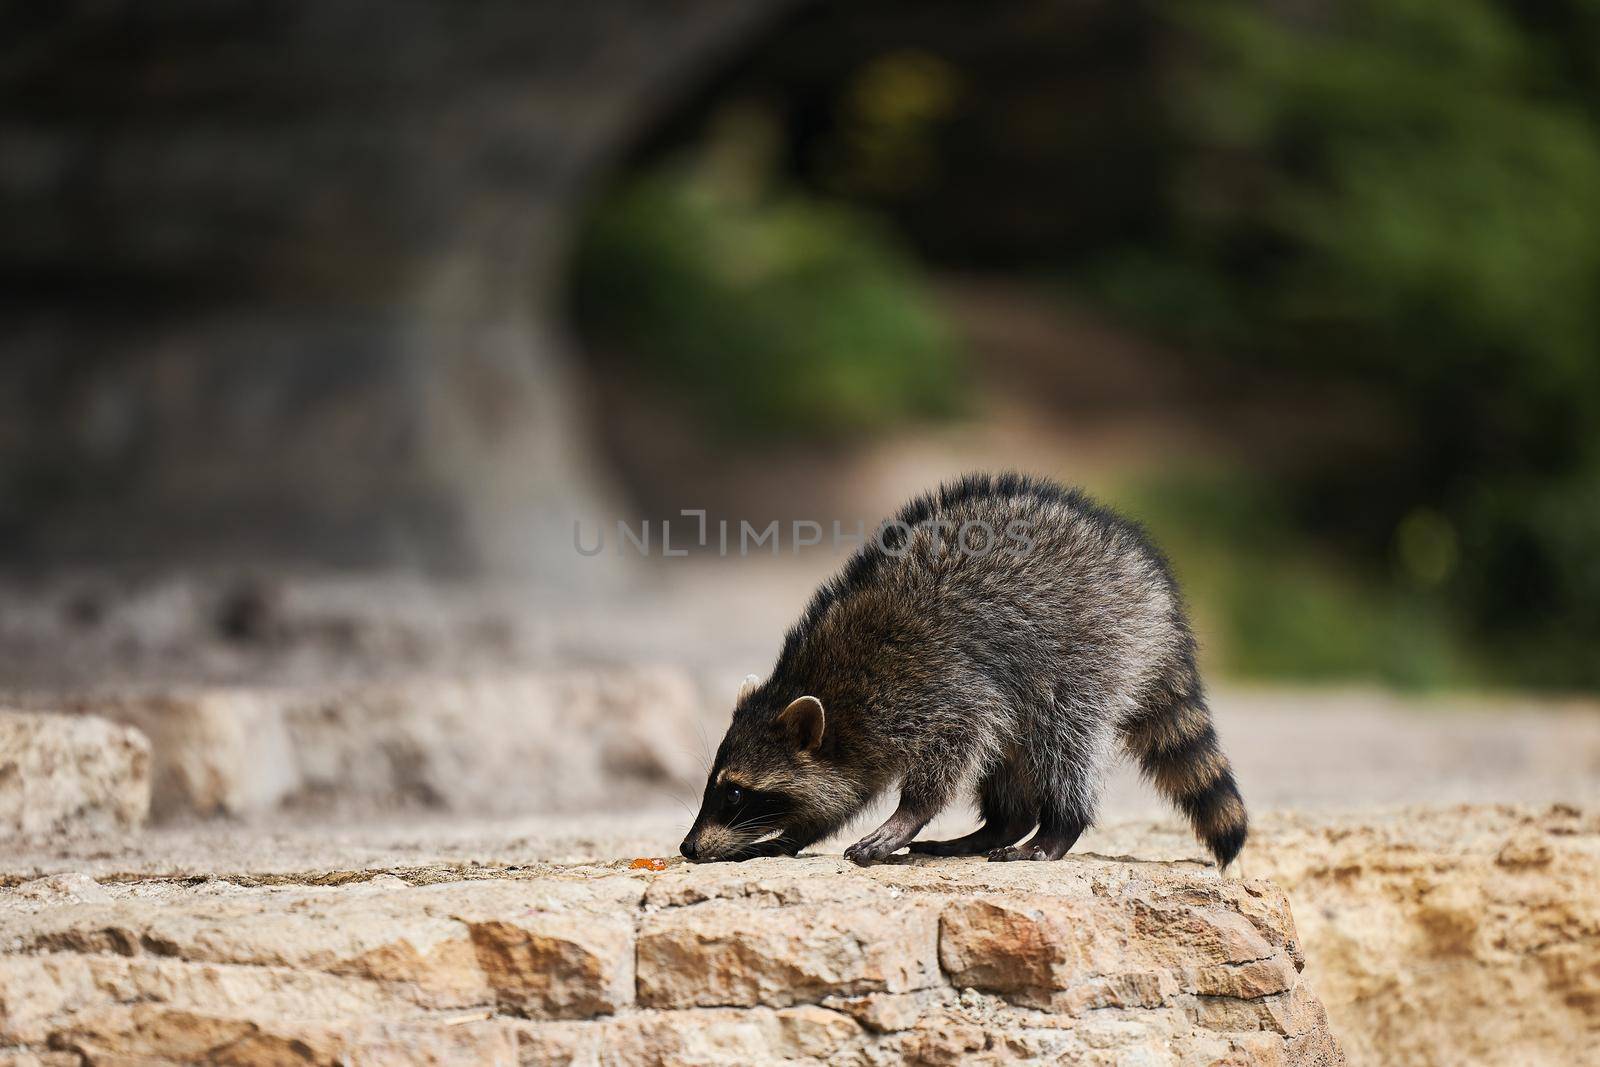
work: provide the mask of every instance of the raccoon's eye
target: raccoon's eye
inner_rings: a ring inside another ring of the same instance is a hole
[[[725,798],[728,806],[737,806],[744,800],[744,791],[740,788],[736,786],[729,786],[726,790]]]

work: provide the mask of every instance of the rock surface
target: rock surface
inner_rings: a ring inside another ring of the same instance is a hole
[[[124,831],[142,826],[150,805],[150,745],[137,730],[95,717],[0,711],[0,837]]]
[[[1299,973],[1305,961],[1285,895],[1270,883],[1233,881],[1174,865],[1082,858],[1055,865],[991,865],[976,860],[909,862],[859,869],[834,856],[691,867],[674,860],[664,872],[630,869],[623,863],[449,870],[435,866],[341,874],[310,871],[261,885],[126,875],[86,894],[81,884],[27,882],[0,892],[0,1047],[15,1056],[60,1054],[252,1063],[282,1062],[611,1064],[892,1063],[1185,1063],[1342,1064],[1320,1005]]]
[[[1543,808],[1467,807],[1338,818],[1288,817],[1250,860],[1249,873],[1269,877],[1288,891],[1308,949],[1307,974],[1322,997],[1353,1063],[1363,1064],[1523,1064],[1561,1067],[1594,1061],[1600,1026],[1600,813],[1559,804]]]
[[[99,967],[175,965],[144,944],[132,917],[172,905],[162,935],[186,953],[201,938],[179,920],[199,902],[309,900],[295,912],[333,916],[368,969],[406,975],[433,1004],[484,1003],[482,1008],[429,1008],[412,1030],[390,1024],[351,1028],[339,1005],[367,986],[346,975],[319,1019],[368,1050],[424,1039],[417,1027],[454,1012],[438,1060],[476,1040],[489,1058],[500,1039],[483,1033],[491,988],[501,1023],[515,1010],[557,1016],[577,1000],[517,977],[517,961],[555,951],[561,976],[579,974],[588,1004],[616,1002],[626,961],[608,952],[602,923],[581,947],[561,930],[497,910],[526,890],[536,912],[627,914],[635,943],[634,1006],[608,1016],[540,1020],[537,1048],[594,1063],[598,1048],[654,1049],[655,1062],[761,1062],[773,1047],[809,1057],[858,1028],[873,1042],[896,1042],[894,1056],[957,1062],[990,1039],[1069,1019],[1077,1037],[1145,1025],[1161,1009],[1085,1007],[1106,996],[1132,1003],[1171,995],[1172,963],[1189,943],[1210,945],[1216,960],[1182,979],[1241,994],[1284,975],[1283,954],[1230,965],[1226,956],[1260,952],[1228,904],[1205,904],[1203,924],[1165,923],[1160,886],[1198,886],[1198,903],[1227,883],[1215,882],[1195,842],[1175,819],[1094,828],[1069,860],[1000,886],[983,879],[1024,876],[974,863],[897,864],[859,873],[834,858],[631,873],[617,857],[669,854],[684,826],[681,811],[655,813],[246,832],[220,826],[149,831],[136,840],[111,839],[7,849],[0,859],[1,930],[12,931],[18,914],[40,924],[80,906],[129,931],[136,957],[93,956]],[[1600,1027],[1600,815],[1594,808],[1482,806],[1258,816],[1242,869],[1287,891],[1306,964],[1295,989],[1314,988],[1352,1064],[1439,1067],[1513,1062],[1564,1067],[1590,1061]],[[896,944],[808,948],[791,925],[762,926],[758,939],[774,959],[745,952],[735,939],[741,921],[767,907],[819,924],[878,905],[872,930],[895,930]],[[1215,1027],[1293,1025],[1298,1001],[1183,992]],[[1100,952],[1121,959],[1120,937],[1143,937],[1148,922],[1161,934],[1139,950],[1149,969],[1094,976]],[[929,970],[925,920],[917,905],[940,897],[937,986],[912,989]],[[425,900],[435,885],[455,902],[446,921],[396,910],[395,899]],[[232,923],[228,938],[293,943],[262,918]],[[456,922],[487,927],[463,972],[448,961],[467,958]],[[90,966],[76,949],[54,952],[55,967]],[[991,953],[1001,944],[1017,947],[1014,965],[996,969]],[[307,986],[302,956],[285,955],[299,969],[281,997]],[[386,923],[411,947],[381,953]],[[1237,909],[1246,918],[1279,897],[1274,892]],[[676,962],[703,933],[706,957]],[[1122,886],[1122,896],[1082,893],[1083,885]],[[696,1006],[640,1008],[645,988],[663,1003]],[[1033,908],[1042,883],[1049,909]],[[854,991],[816,996],[822,985]]]
[[[1600,810],[1559,803],[1545,806],[1473,805],[1335,813],[1271,813],[1257,819],[1241,870],[1283,887],[1292,903],[1308,960],[1305,975],[1319,994],[1351,1064],[1379,1067],[1396,1064],[1450,1067],[1514,1063],[1558,1067],[1593,1062],[1600,1027]],[[1115,827],[1087,838],[1084,847],[1104,853],[1176,860],[1200,856],[1190,836],[1170,822]]]

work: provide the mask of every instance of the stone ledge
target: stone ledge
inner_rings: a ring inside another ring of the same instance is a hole
[[[84,886],[63,877],[0,891],[0,1049],[272,1063],[291,1048],[310,1062],[501,1062],[593,1064],[910,1063],[1132,1062],[1342,1064],[1320,1005],[1299,974],[1304,961],[1286,899],[1271,883],[1229,881],[1166,864],[1075,858],[1056,864],[995,865],[965,860],[905,861],[861,870],[833,856],[692,867],[675,861],[659,874],[607,866],[546,867],[466,881],[413,885],[388,875],[339,886],[153,882]]]

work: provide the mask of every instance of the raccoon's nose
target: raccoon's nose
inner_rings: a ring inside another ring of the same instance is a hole
[[[693,838],[686,838],[680,846],[680,851],[683,856],[691,861],[696,861],[699,857],[699,850],[697,844]]]

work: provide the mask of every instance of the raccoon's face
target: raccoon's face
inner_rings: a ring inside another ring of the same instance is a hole
[[[737,714],[721,744],[705,788],[701,808],[679,851],[695,863],[747,859],[760,854],[791,853],[823,835],[830,819],[824,799],[834,792],[833,774],[818,755],[825,729],[825,713],[818,699],[807,696],[791,702],[775,717],[752,708]]]

